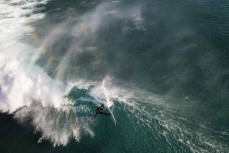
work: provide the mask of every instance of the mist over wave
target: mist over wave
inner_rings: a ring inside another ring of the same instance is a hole
[[[34,126],[35,130],[41,132],[43,136],[37,141],[40,142],[44,139],[49,139],[54,145],[66,145],[72,137],[78,141],[79,141],[82,133],[86,133],[92,136],[95,136],[89,125],[92,121],[91,116],[93,116],[94,111],[92,108],[88,109],[85,105],[74,107],[74,99],[69,99],[65,97],[76,84],[79,88],[86,89],[91,85],[95,86],[89,95],[95,99],[91,102],[96,105],[104,103],[109,107],[113,105],[113,102],[108,99],[113,98],[117,98],[113,89],[106,90],[105,83],[110,80],[104,76],[104,82],[96,82],[92,83],[73,80],[66,81],[65,83],[59,81],[69,65],[68,61],[74,52],[76,56],[82,52],[81,46],[88,40],[83,39],[73,46],[73,44],[61,60],[57,67],[57,74],[55,77],[49,76],[45,70],[40,66],[35,64],[39,57],[40,58],[45,48],[57,39],[61,39],[61,34],[66,33],[63,28],[66,28],[61,25],[53,28],[53,30],[42,40],[39,49],[35,46],[27,44],[21,40],[24,37],[29,37],[33,33],[35,29],[29,26],[29,22],[42,19],[45,14],[33,14],[37,5],[45,4],[45,2],[41,2],[31,1],[31,3],[27,3],[26,1],[12,1],[1,4],[1,7],[8,10],[2,14],[2,22],[6,25],[1,27],[4,32],[1,36],[1,74],[0,91],[1,99],[0,108],[2,112],[6,112],[13,113],[15,118],[22,124],[28,121]],[[83,22],[75,25],[75,35],[80,35],[80,37],[86,37],[82,24],[95,26],[99,19],[87,19],[89,15],[84,15],[87,17],[82,17]],[[97,10],[91,18],[99,17],[100,7],[98,12]],[[80,111],[82,115],[80,117],[76,116]],[[91,100],[87,99],[84,99],[85,103]],[[9,29],[6,28],[12,25],[14,26]],[[88,28],[92,29],[92,26]]]
[[[220,48],[215,45],[211,45],[211,41],[202,37],[198,32],[200,27],[193,28],[193,20],[203,22],[201,16],[194,14],[194,20],[187,18],[187,11],[182,7],[184,3],[149,1],[142,2],[138,1],[131,2],[125,1],[82,1],[76,4],[72,1],[68,3],[59,1],[38,1],[12,0],[0,2],[0,51],[0,111],[12,114],[17,121],[22,124],[31,124],[35,132],[39,132],[42,136],[36,141],[42,144],[44,139],[50,141],[53,146],[63,146],[67,148],[72,139],[76,141],[81,145],[81,139],[89,137],[86,142],[98,142],[106,140],[106,145],[102,146],[109,152],[114,148],[115,152],[123,152],[123,148],[131,152],[146,152],[150,151],[163,152],[226,152],[229,147],[228,141],[229,137],[227,126],[216,127],[218,118],[222,122],[227,120],[228,96],[228,89],[227,68],[219,58]],[[92,119],[96,108],[103,103],[113,113],[112,117]],[[192,7],[197,5],[193,2],[188,2]],[[121,142],[126,145],[122,147]]]

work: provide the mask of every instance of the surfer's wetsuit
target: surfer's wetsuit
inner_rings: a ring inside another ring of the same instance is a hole
[[[107,109],[103,106],[99,106],[101,107],[97,107],[94,117],[94,119],[97,115],[97,114],[110,115],[112,114],[108,113],[105,113],[100,111]]]

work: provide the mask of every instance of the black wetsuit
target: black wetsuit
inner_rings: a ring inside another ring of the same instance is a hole
[[[112,114],[108,113],[100,112],[105,109],[107,109],[103,106],[101,106],[97,108],[95,113],[94,118],[95,118],[97,114],[110,115]]]

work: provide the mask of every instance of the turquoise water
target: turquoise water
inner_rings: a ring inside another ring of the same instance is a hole
[[[11,152],[78,152],[113,153],[186,152],[228,152],[229,146],[229,94],[229,82],[228,78],[229,66],[228,42],[229,34],[229,3],[225,1],[165,0],[161,1],[157,0],[131,1],[127,0],[113,1],[76,1],[70,0],[65,2],[57,0],[41,1],[20,1],[0,1],[0,31],[2,32],[0,42],[0,112],[0,152],[6,153]],[[114,116],[107,116],[99,115],[93,119],[96,107],[102,104],[109,108]]]

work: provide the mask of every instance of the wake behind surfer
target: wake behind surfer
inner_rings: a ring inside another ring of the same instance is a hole
[[[112,115],[110,113],[106,113],[102,111],[107,110],[107,109],[104,105],[100,105],[102,106],[97,107],[95,112],[94,119],[97,115],[97,114],[110,115]]]

